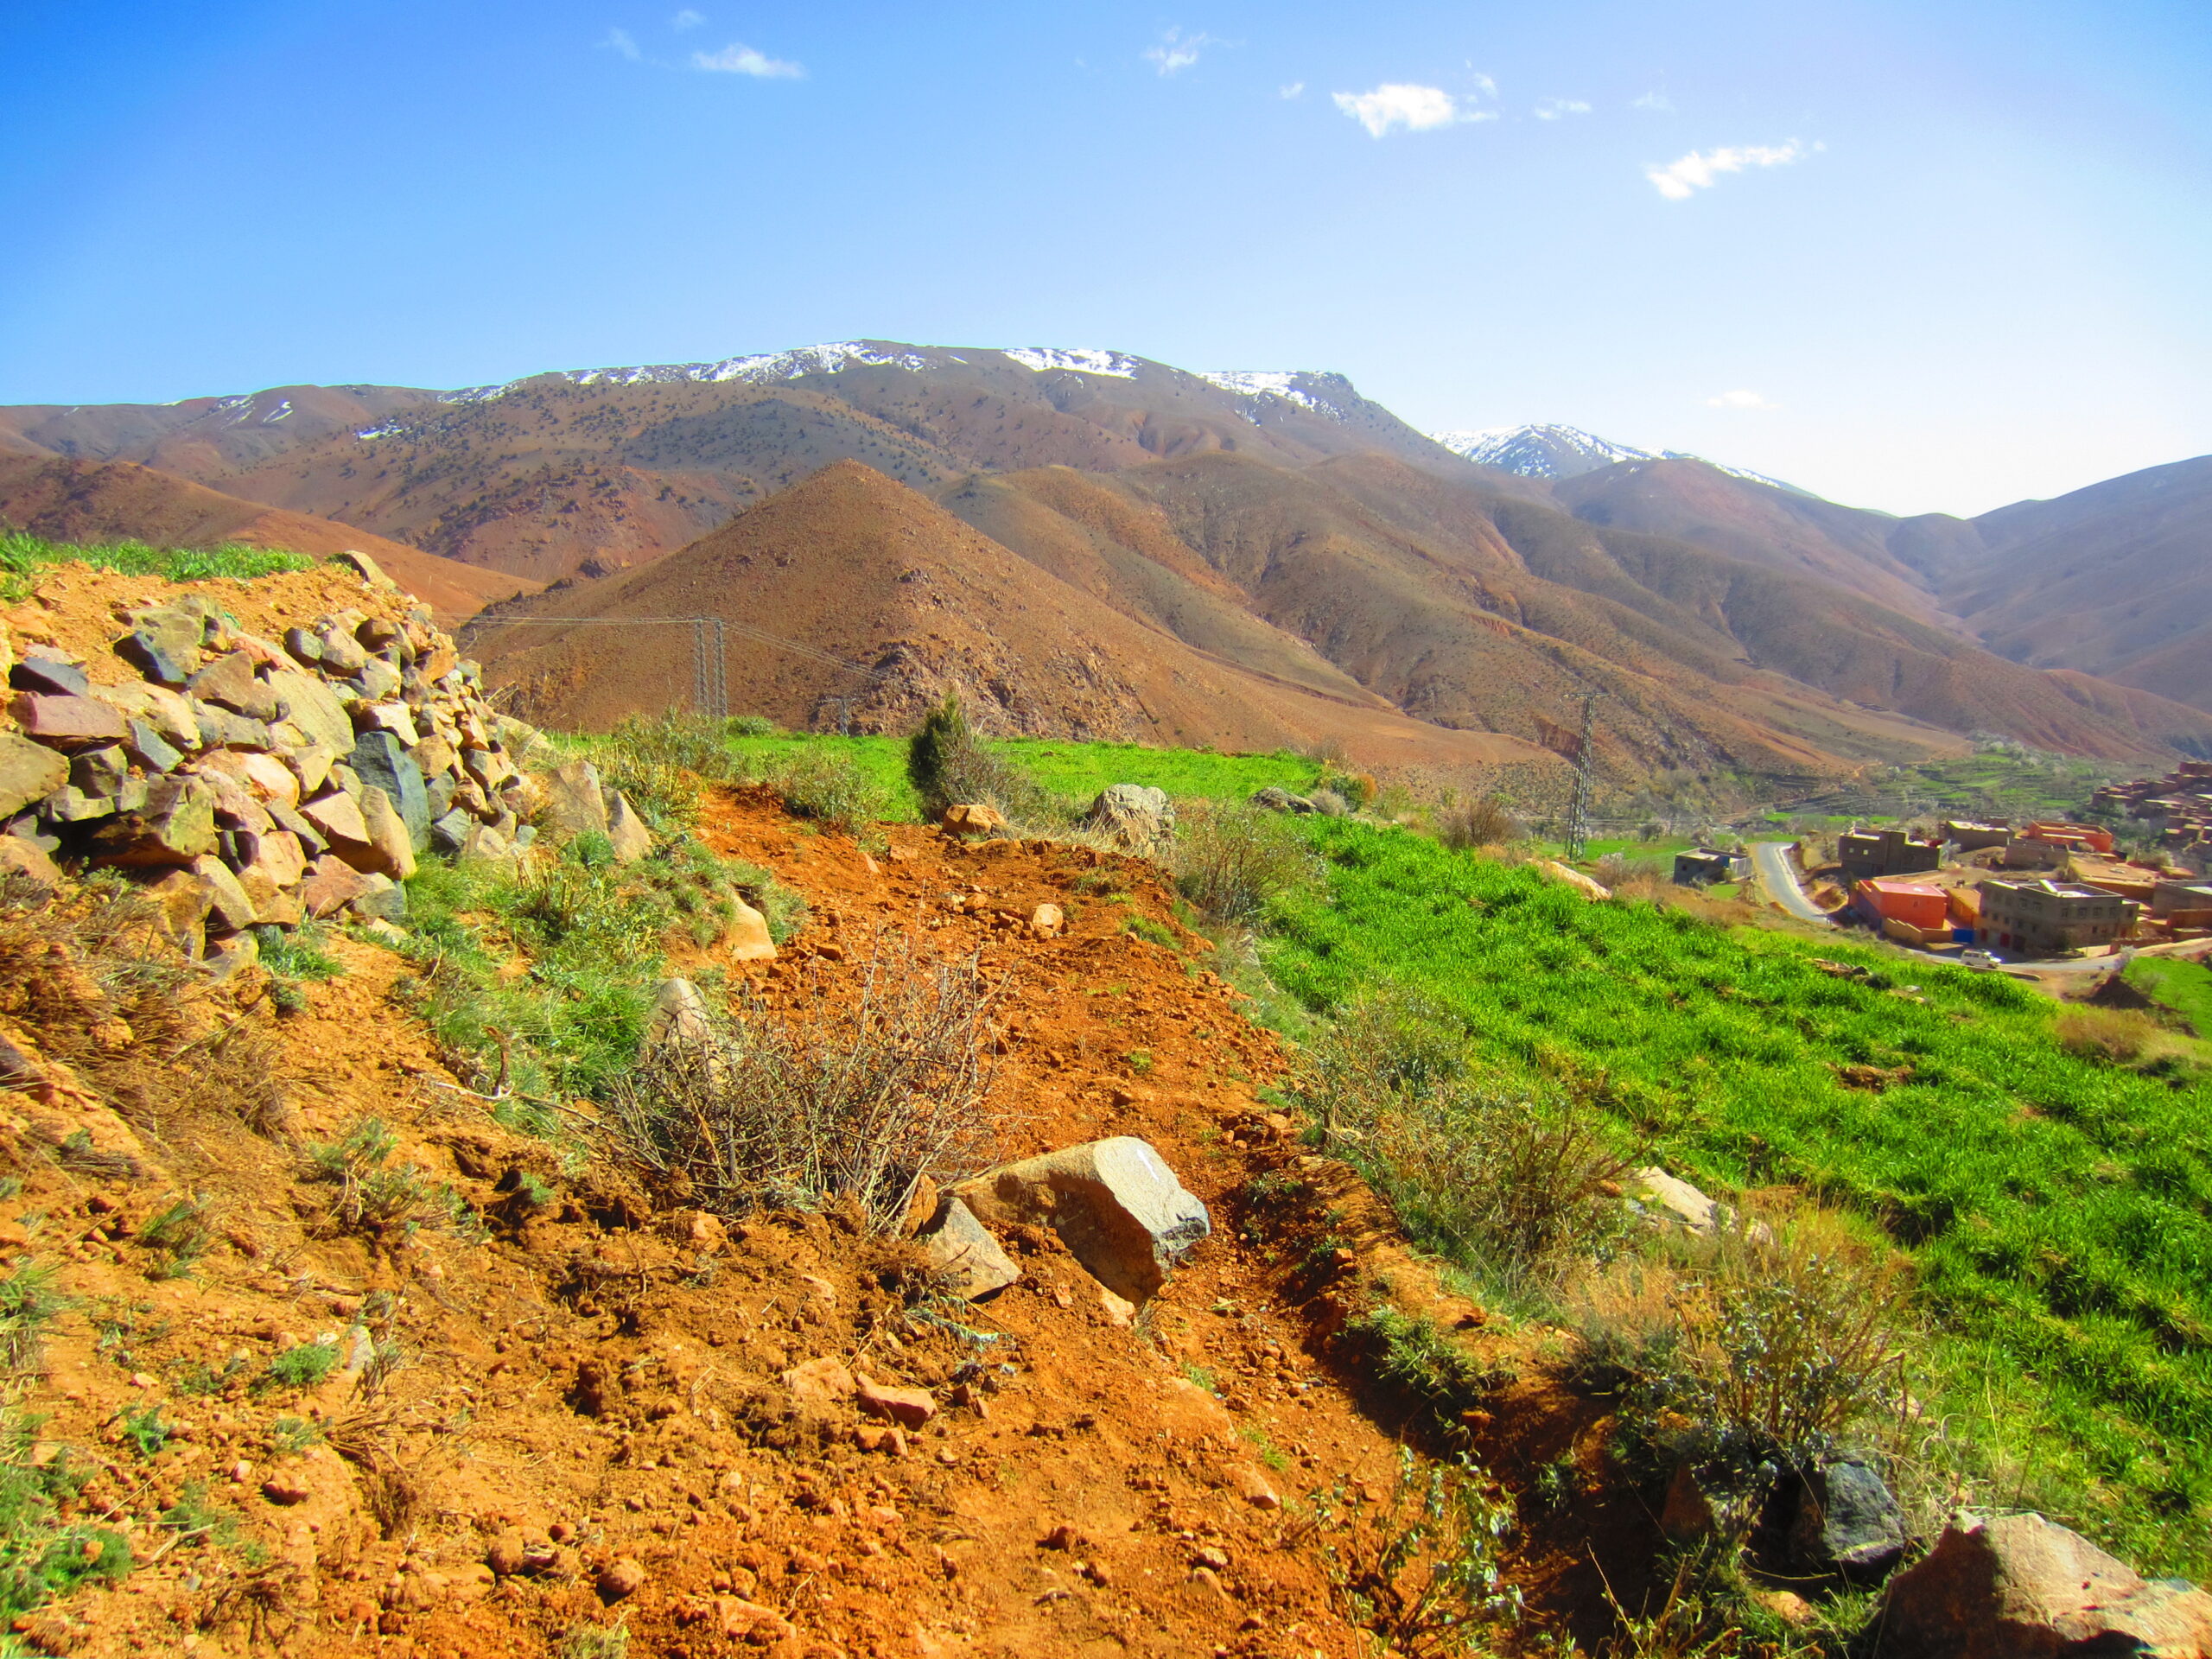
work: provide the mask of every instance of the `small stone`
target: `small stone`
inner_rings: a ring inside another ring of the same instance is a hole
[[[607,798],[607,834],[613,849],[613,855],[618,862],[631,862],[648,856],[653,849],[652,835],[622,792],[610,790]]]
[[[982,1226],[965,1203],[955,1198],[941,1201],[935,1217],[919,1238],[931,1267],[956,1293],[969,1301],[979,1300],[1020,1280],[1020,1271],[989,1230]]]
[[[1065,916],[1060,907],[1052,903],[1041,903],[1033,911],[1029,923],[1030,930],[1040,938],[1058,938],[1065,927]]]
[[[1218,1572],[1226,1571],[1231,1563],[1226,1551],[1216,1547],[1204,1547],[1194,1553],[1193,1560],[1198,1566]]]
[[[486,1562],[495,1574],[503,1579],[523,1572],[529,1553],[527,1542],[520,1529],[508,1529],[497,1535],[491,1541],[486,1551]]]
[[[851,1372],[840,1361],[827,1356],[810,1360],[782,1373],[781,1381],[798,1404],[819,1407],[838,1404],[853,1397],[858,1385]]]
[[[306,1501],[311,1495],[310,1489],[296,1473],[286,1471],[273,1475],[263,1482],[261,1488],[263,1495],[269,1502],[282,1506],[293,1506]]]
[[[1059,1551],[1071,1551],[1081,1546],[1084,1540],[1072,1525],[1062,1523],[1054,1528],[1038,1541],[1040,1548]]]
[[[725,931],[728,957],[736,962],[773,960],[779,954],[764,915],[741,899],[731,898],[734,914]]]
[[[648,1575],[645,1568],[633,1559],[623,1557],[610,1562],[599,1570],[595,1581],[599,1594],[607,1602],[621,1600],[635,1593],[645,1582]]]
[[[982,836],[1007,828],[1007,822],[1003,814],[989,805],[978,804],[957,804],[946,808],[940,821],[945,830],[957,836]]]
[[[863,1412],[896,1423],[906,1428],[918,1428],[937,1413],[933,1396],[925,1389],[878,1385],[863,1375],[856,1377],[855,1398]]]

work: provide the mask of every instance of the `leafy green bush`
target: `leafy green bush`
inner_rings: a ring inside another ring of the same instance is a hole
[[[264,1375],[266,1388],[302,1391],[320,1386],[336,1367],[340,1357],[338,1345],[334,1342],[302,1343],[270,1357]]]
[[[993,805],[1013,821],[1031,821],[1044,815],[1051,804],[1045,792],[1017,766],[986,746],[968,719],[955,695],[949,693],[942,704],[930,712],[909,742],[906,774],[926,819],[935,821],[951,804],[978,804]]]
[[[0,1410],[0,1617],[29,1611],[88,1582],[111,1581],[126,1577],[133,1566],[130,1544],[122,1532],[65,1516],[61,1506],[79,1497],[84,1482],[67,1449],[40,1446],[41,1421],[10,1409]]]
[[[55,1319],[75,1304],[59,1287],[58,1268],[51,1265],[22,1259],[0,1277],[0,1366],[13,1374],[36,1367],[42,1353],[45,1332]]]

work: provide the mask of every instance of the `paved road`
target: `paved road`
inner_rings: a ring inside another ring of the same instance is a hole
[[[1824,924],[1831,918],[1806,896],[1788,856],[1789,842],[1766,842],[1751,843],[1751,851],[1757,879],[1764,893],[1793,916],[1809,921]]]

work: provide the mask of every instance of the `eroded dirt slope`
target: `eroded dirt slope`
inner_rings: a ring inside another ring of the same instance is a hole
[[[1146,1136],[1212,1211],[1216,1231],[1133,1327],[1048,1231],[1013,1232],[1022,1281],[977,1307],[917,1295],[912,1245],[867,1238],[838,1216],[766,1213],[731,1224],[654,1205],[619,1175],[503,1129],[441,1063],[428,1032],[403,1008],[413,969],[376,946],[344,942],[345,976],[306,988],[303,1009],[275,1014],[257,970],[177,1007],[201,1034],[169,1065],[103,1011],[81,973],[16,929],[0,983],[47,988],[0,999],[0,1030],[26,1066],[3,1123],[21,1192],[0,1205],[0,1248],[12,1262],[54,1263],[76,1309],[55,1325],[33,1397],[46,1440],[91,1456],[77,1516],[125,1531],[137,1569],[17,1621],[33,1645],[54,1653],[547,1655],[580,1625],[626,1624],[632,1654],[1211,1653],[1347,1656],[1357,1647],[1296,1519],[1298,1498],[1341,1480],[1386,1491],[1397,1459],[1389,1402],[1362,1404],[1338,1330],[1379,1275],[1418,1304],[1426,1281],[1363,1192],[1294,1145],[1255,1094],[1283,1063],[1222,984],[1126,926],[1174,927],[1147,868],[1077,848],[1001,841],[969,848],[896,825],[885,858],[794,823],[763,798],[718,802],[706,831],[718,849],[766,862],[810,898],[815,919],[775,963],[725,966],[771,1017],[849,995],[881,935],[907,937],[1006,976],[1001,1085],[1012,1155],[1116,1133]],[[398,1132],[386,1169],[456,1191],[481,1229],[348,1225],[342,1186],[310,1179],[299,1147],[334,1141],[367,1116]],[[822,1363],[930,1393],[937,1409],[898,1452],[838,1394],[809,1385]],[[1253,1225],[1243,1195],[1263,1173],[1336,1196],[1316,1215]],[[212,1230],[187,1274],[146,1225],[182,1195],[196,1195]],[[327,1339],[347,1362],[309,1389],[276,1381],[284,1351]],[[1027,919],[1046,900],[1070,913],[1065,938],[1035,938]],[[1479,1311],[1440,1303],[1445,1321],[1476,1325]]]

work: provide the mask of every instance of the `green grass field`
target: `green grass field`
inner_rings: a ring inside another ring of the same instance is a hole
[[[1314,787],[1320,764],[1286,752],[1253,756],[1115,744],[1087,744],[1039,739],[1012,739],[991,745],[1052,792],[1086,805],[1102,789],[1116,783],[1139,783],[1163,789],[1173,798],[1242,798],[1270,784],[1300,793]],[[731,752],[747,769],[757,771],[803,752],[847,756],[884,790],[898,821],[918,819],[918,804],[906,776],[906,740],[899,737],[785,734],[729,740]]]
[[[1278,982],[1310,1008],[1324,1009],[1389,980],[1418,986],[1459,1013],[1485,1063],[1503,1072],[1579,1077],[1618,1122],[1622,1148],[1718,1188],[1788,1185],[1862,1218],[1912,1258],[1925,1308],[1941,1329],[1914,1386],[1985,1446],[1987,1467],[2010,1471],[2003,1498],[2036,1503],[2118,1547],[2145,1571],[2205,1572],[2212,1499],[2212,1092],[2196,1072],[2158,1077],[2068,1053],[2053,1038],[2054,1004],[2008,981],[1834,941],[1718,926],[1644,905],[1591,904],[1524,868],[1452,854],[1425,837],[1352,822],[1306,819],[1303,828],[1330,863],[1328,897],[1281,904],[1265,961]],[[1912,1068],[1909,1082],[1878,1093],[1844,1086],[1838,1067]],[[1864,965],[1864,981],[1821,972],[1815,957]]]
[[[2212,1039],[2212,968],[2202,962],[2183,961],[2169,957],[2139,957],[2127,967],[2126,979],[2187,1020],[2196,1037]]]

